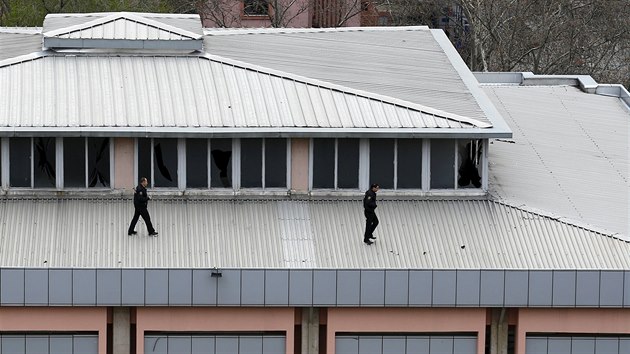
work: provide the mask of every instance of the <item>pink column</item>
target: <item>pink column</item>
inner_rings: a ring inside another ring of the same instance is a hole
[[[131,138],[113,138],[114,156],[114,189],[130,189],[135,186],[134,173],[134,140]]]
[[[524,309],[519,310],[517,323],[516,336],[515,354],[525,354],[526,336],[528,332],[533,332],[542,333],[547,332],[554,333],[603,333],[630,334],[630,309]]]
[[[218,308],[198,307],[194,308],[186,307],[138,307],[136,314],[136,341],[137,353],[144,353],[144,331],[165,331],[169,332],[188,331],[218,332],[225,331],[243,332],[252,331],[286,331],[286,353],[292,353],[294,344],[294,328],[295,318],[294,309],[290,308]]]
[[[309,139],[291,139],[291,190],[301,192],[308,192],[309,161]]]
[[[485,342],[486,309],[480,308],[364,308],[329,308],[327,318],[327,353],[335,354],[335,336],[337,332],[389,332],[410,333],[433,332],[477,332],[477,354],[483,354]]]
[[[26,332],[35,331],[87,331],[98,332],[98,349],[99,353],[104,354],[107,352],[107,308],[103,307],[0,307],[0,331],[22,331]]]

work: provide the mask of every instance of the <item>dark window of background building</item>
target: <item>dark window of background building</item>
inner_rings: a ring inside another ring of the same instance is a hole
[[[85,165],[85,138],[63,138],[63,148],[64,188],[85,188],[86,184]]]
[[[232,188],[232,139],[210,139],[210,145],[212,162],[211,165],[211,187],[216,188]]]
[[[431,180],[430,185],[431,189],[450,189],[454,188],[455,152],[455,144],[454,140],[446,139],[433,139],[431,142],[430,178]]]
[[[337,144],[337,165],[337,188],[341,189],[358,188],[359,178],[359,139],[338,139]]]
[[[370,165],[369,184],[378,183],[382,189],[394,189],[394,139],[370,139]]]
[[[93,188],[106,188],[110,187],[110,138],[104,138],[99,137],[95,138],[87,138],[88,150],[87,162],[88,176],[88,187]]]
[[[208,188],[208,140],[204,139],[186,139],[186,188]]]
[[[414,139],[397,139],[397,189],[421,189],[422,173],[422,140]]]
[[[34,153],[35,157],[33,169],[34,183],[35,188],[56,188],[56,138],[50,137],[38,137],[33,139],[34,147]]]
[[[31,144],[32,138],[10,138],[9,143],[10,181],[10,187],[31,187]]]
[[[265,188],[287,188],[287,139],[276,138],[274,139],[264,139],[265,147]]]
[[[178,173],[177,169],[178,165],[178,158],[177,139],[171,139],[154,139],[153,143],[154,153],[153,167],[154,169],[154,187],[165,187],[169,188],[178,187]]]
[[[262,139],[258,138],[240,139],[241,155],[241,170],[240,174],[241,180],[241,187],[246,188],[262,188]]]
[[[269,12],[269,5],[267,0],[244,0],[244,6],[243,11],[245,15],[252,16],[267,16]]]
[[[335,158],[335,139],[327,138],[313,139],[313,188],[334,188]]]

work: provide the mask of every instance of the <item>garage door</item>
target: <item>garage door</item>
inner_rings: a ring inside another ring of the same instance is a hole
[[[630,338],[626,337],[607,337],[569,336],[565,337],[559,336],[527,336],[526,343],[526,354],[630,354]]]
[[[286,354],[285,339],[285,335],[251,335],[247,334],[239,335],[204,335],[200,334],[191,335],[161,334],[149,334],[145,335],[145,354],[179,354],[183,353],[202,354]]]
[[[336,335],[336,354],[477,354],[477,338],[473,335],[451,335],[447,336],[439,335],[429,335],[425,336],[417,335],[403,335],[399,336],[381,335]]]
[[[0,353],[5,354],[98,354],[98,334],[83,335],[77,334],[60,335],[54,334],[0,334]]]

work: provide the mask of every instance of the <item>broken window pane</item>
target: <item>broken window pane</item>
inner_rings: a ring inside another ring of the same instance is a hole
[[[262,187],[262,139],[241,139],[241,187],[245,188]]]
[[[481,188],[481,170],[482,148],[482,140],[458,140],[458,157],[459,161],[458,172],[458,187],[463,188]]]
[[[138,173],[138,181],[135,182],[138,183],[140,179],[144,177],[148,179],[151,184],[154,182],[150,180],[151,178],[151,139],[147,138],[139,138],[137,142],[138,142],[138,152],[137,159],[138,167],[137,165]]]
[[[358,188],[359,172],[359,139],[338,139],[338,152],[337,183],[337,187],[341,189],[348,188]]]
[[[286,178],[287,172],[287,139],[265,139],[265,188],[286,188],[287,186]]]
[[[320,139],[313,139],[313,188],[334,188],[335,148],[335,139],[324,138]]]
[[[398,156],[397,161],[397,188],[402,189],[421,189],[422,171],[422,140],[414,139],[397,139],[397,152]]]
[[[10,186],[13,187],[31,187],[31,138],[10,138],[9,142]]]
[[[110,138],[98,138],[88,138],[88,186],[98,188],[110,188]]]
[[[85,188],[86,184],[85,177],[85,138],[63,138],[63,145],[64,177],[64,187],[69,188]]]
[[[454,188],[455,162],[455,143],[453,140],[445,139],[433,139],[431,142],[430,176],[431,180],[430,185],[431,189],[449,189]]]
[[[370,177],[369,184],[378,183],[382,189],[394,189],[394,139],[370,139]]]
[[[154,153],[153,167],[154,169],[154,187],[178,187],[177,171],[178,163],[177,139],[154,139],[153,143]]]
[[[186,184],[187,188],[208,188],[208,139],[186,139]]]
[[[34,164],[34,188],[56,188],[56,171],[55,173],[56,165],[56,138],[48,137],[39,137],[33,139],[34,145],[34,153],[35,157]]]
[[[232,188],[232,167],[231,163],[232,151],[232,139],[211,139],[210,144],[212,161],[211,166],[211,187],[216,188]]]

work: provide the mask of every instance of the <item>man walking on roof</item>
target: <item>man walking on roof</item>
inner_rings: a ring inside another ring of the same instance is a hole
[[[377,184],[372,184],[369,190],[365,194],[363,201],[364,210],[364,214],[366,218],[366,225],[364,237],[364,243],[370,245],[374,243],[371,239],[376,239],[373,233],[379,223],[378,217],[376,216],[375,209],[377,208],[376,199],[376,194],[381,187]]]
[[[131,236],[137,234],[135,227],[138,220],[141,215],[146,225],[150,236],[157,236],[158,234],[153,227],[149,214],[147,209],[150,198],[147,194],[146,186],[148,185],[148,181],[146,177],[141,177],[139,185],[135,188],[134,197],[134,204],[135,212],[132,220],[128,230],[128,235]]]

